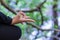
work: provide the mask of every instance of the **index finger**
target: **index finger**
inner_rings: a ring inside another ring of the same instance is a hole
[[[24,16],[25,16],[27,15],[23,12],[21,11],[18,13]]]

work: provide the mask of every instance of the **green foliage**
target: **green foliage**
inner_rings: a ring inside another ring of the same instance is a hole
[[[38,25],[42,24],[41,23],[41,16],[39,12],[35,12],[31,13],[27,13],[26,15],[30,16],[31,19],[35,20],[35,24]]]
[[[16,8],[20,8],[20,9],[24,8],[28,8],[32,9],[36,8],[37,5],[42,3],[44,0],[15,0],[17,4],[16,5],[15,4]],[[39,12],[29,12],[25,14],[28,16],[30,16],[31,20],[32,19],[36,21],[34,23],[39,26],[41,25],[41,20],[42,22],[41,17],[41,13]],[[53,4],[53,5],[57,3],[56,2],[52,2],[48,1],[40,8],[42,9],[43,17],[44,21],[46,21],[50,19],[50,16],[46,16],[45,11],[50,10],[48,9],[47,8],[47,7]],[[0,11],[4,13],[4,14],[13,18],[15,15],[13,14],[4,7],[5,6],[0,5]],[[31,33],[32,31],[32,27],[31,26],[26,24],[27,23],[21,24],[22,23],[18,24],[15,25],[19,26],[22,30],[22,36],[25,32],[27,27],[29,26],[30,29],[31,27],[30,31],[31,29]],[[9,5],[10,4],[10,0],[6,0],[5,2]],[[54,28],[58,28],[58,26],[56,25],[54,25]],[[58,11],[59,10],[60,12],[60,9],[54,9]],[[43,32],[45,33],[46,36],[47,34],[47,32]],[[12,1],[13,0],[11,0],[11,1]]]
[[[53,28],[58,29],[58,26],[56,25],[53,26],[55,27]]]
[[[19,9],[24,8],[28,8],[28,7],[32,9],[34,8],[39,4],[43,2],[43,0],[37,0],[39,1],[35,0],[26,1],[28,0],[24,1],[26,0],[17,0],[19,1],[16,0],[17,2],[16,8],[17,7],[21,8]],[[41,25],[41,17],[40,12],[33,12],[31,13],[26,13],[26,15],[30,16],[31,19],[35,20],[35,24],[39,26]],[[5,8],[3,8],[5,7],[1,5],[0,7],[2,12],[6,15],[11,16],[9,17],[14,17],[16,15],[13,14]],[[25,31],[27,27],[27,24],[21,25],[23,24],[17,24],[17,26],[19,26],[22,30],[23,34],[24,33],[24,29]],[[10,0],[6,0],[6,2],[9,6],[10,1],[9,3]],[[47,9],[44,7],[42,7],[43,11],[45,11]],[[44,20],[48,20],[47,16],[45,19],[44,17]],[[47,2],[46,4],[48,4]],[[11,0],[11,1],[12,1],[13,0]],[[50,4],[50,3],[49,2],[49,4]],[[6,11],[5,12],[5,10],[6,10]]]

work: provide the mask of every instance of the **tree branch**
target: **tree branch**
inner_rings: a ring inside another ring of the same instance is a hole
[[[26,12],[30,12],[39,11],[39,10],[43,5],[46,1],[47,0],[43,0],[45,1],[43,2],[37,6],[36,7],[35,9],[23,10],[20,11]],[[18,13],[20,10],[17,10]]]
[[[16,14],[16,12],[7,5],[4,1],[5,0],[0,0],[1,4],[10,11],[14,14]]]
[[[46,1],[47,0],[43,0],[45,1],[43,2],[36,7],[36,8],[40,9],[44,4]]]
[[[33,25],[31,26],[39,30],[44,31],[55,31],[60,32],[60,30],[58,29],[41,29],[40,27],[33,23],[29,22],[26,23],[29,25]]]
[[[20,11],[26,12],[30,12],[39,11],[36,9],[30,9],[28,10],[22,10]],[[20,10],[17,10],[18,13]]]
[[[47,31],[59,31],[60,33],[60,30],[56,29],[47,29],[49,30],[45,29],[41,29],[40,27],[33,23],[28,23],[28,22],[26,23],[33,26],[31,27],[34,27],[38,29],[38,30]],[[15,14],[17,13],[9,7],[7,5],[3,0],[0,0],[2,5],[3,5],[10,11]],[[26,12],[26,11],[25,10],[25,12]]]
[[[17,10],[17,12],[21,11],[26,12],[31,12],[38,11],[41,6],[47,1],[45,0],[44,2],[38,5],[35,9],[23,10]],[[17,13],[12,9],[11,11],[11,8],[3,1],[5,0],[0,0],[2,5],[7,8],[7,9],[15,14]]]
[[[47,29],[49,30],[45,29],[41,29],[40,27],[33,23],[28,23],[28,22],[26,23],[33,26],[31,27],[34,27],[38,29],[38,30],[47,31],[59,31],[60,33],[60,30],[56,29]],[[9,7],[7,5],[3,0],[0,0],[1,4],[5,7],[10,11],[15,14],[17,13]]]

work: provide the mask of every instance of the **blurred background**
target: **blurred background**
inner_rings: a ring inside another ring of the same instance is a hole
[[[35,19],[35,22],[30,24],[26,23],[20,24],[22,23],[16,24],[16,25],[20,27],[22,31],[22,35],[20,39],[21,40],[60,40],[60,0],[4,0],[5,2],[8,6],[9,7],[15,11],[17,12],[17,11],[21,10],[28,16],[30,16],[30,19],[31,17],[34,21]],[[12,18],[16,15],[14,14],[3,6],[3,5],[0,4],[0,11],[4,13],[6,15],[11,17]]]

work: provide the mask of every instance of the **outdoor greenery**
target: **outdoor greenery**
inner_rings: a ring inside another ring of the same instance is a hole
[[[54,34],[55,33],[55,31],[57,31],[57,34],[58,34],[58,32],[60,32],[60,31],[58,31],[58,28],[60,28],[59,26],[60,26],[60,0],[4,0],[6,4],[8,5],[8,7],[12,8],[14,10],[17,12],[17,10],[22,10],[27,16],[30,16],[31,19],[35,20],[35,22],[31,23],[39,27],[37,28],[31,25],[27,24],[27,23],[21,24],[20,22],[19,24],[15,24],[20,27],[22,31],[22,37],[21,37],[21,40],[54,40],[53,37],[51,38],[52,35],[53,34],[56,36],[56,34]],[[5,15],[9,16],[12,18],[16,15],[14,14],[12,12],[7,9],[4,6],[0,4],[0,11],[3,12]],[[41,30],[38,30],[38,28],[41,28]],[[50,31],[47,30],[52,29],[52,31],[50,30]],[[56,39],[56,40],[59,40],[59,38]],[[36,9],[35,11],[33,9]],[[45,32],[44,30],[46,30]],[[54,30],[57,29],[57,30]],[[33,36],[30,36],[33,35]],[[27,11],[29,11],[27,12]],[[34,33],[34,32],[36,32]],[[48,36],[48,35],[50,35]],[[33,37],[31,38],[31,37]],[[44,38],[44,37],[46,37]],[[47,39],[47,38],[49,38]],[[36,9],[37,8],[37,9]],[[30,10],[31,10],[31,11]],[[50,33],[50,34],[49,33]],[[58,35],[57,36],[58,36]]]

